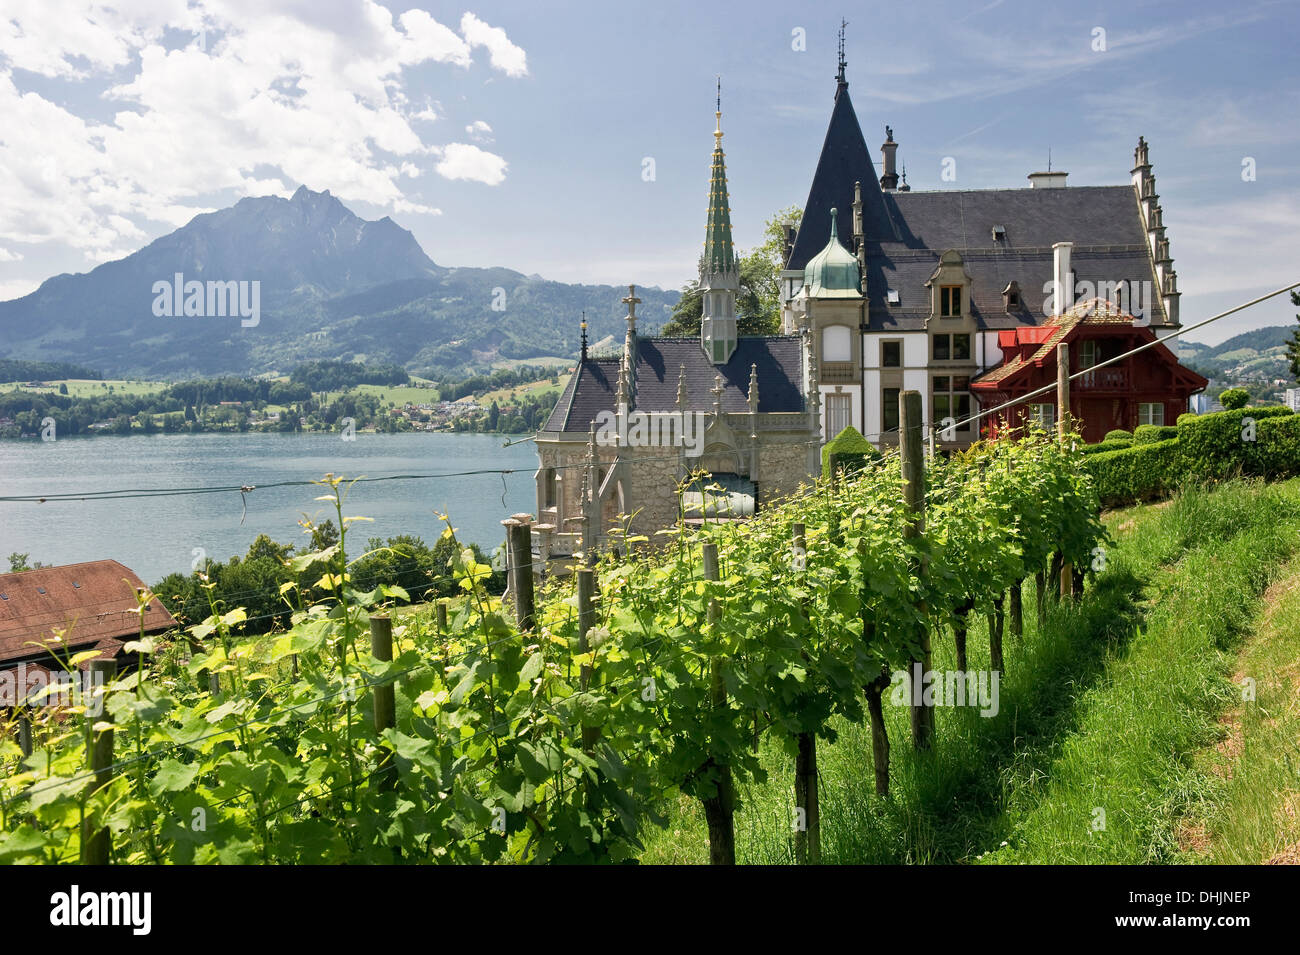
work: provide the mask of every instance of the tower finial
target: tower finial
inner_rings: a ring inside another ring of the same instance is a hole
[[[588,342],[587,331],[588,327],[585,317],[585,309],[582,312],[582,318],[580,326],[581,332],[581,360],[585,361],[588,357]]]
[[[717,89],[716,110],[715,115],[717,122],[717,126],[715,132],[715,148],[720,148],[720,141],[723,135],[721,128],[720,82],[720,75],[717,75]]]
[[[847,86],[845,73],[846,69],[845,48],[845,30],[847,22],[843,17],[838,35],[838,69],[836,78],[839,86]]]

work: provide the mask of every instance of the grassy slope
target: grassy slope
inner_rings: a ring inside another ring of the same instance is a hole
[[[1220,717],[1221,738],[1196,756],[1195,765],[1207,774],[1211,786],[1182,827],[1180,842],[1185,851],[1181,861],[1239,864],[1256,864],[1278,858],[1300,863],[1300,599],[1300,559],[1287,564],[1264,596],[1263,607],[1236,661],[1232,682],[1238,689],[1231,708]],[[1247,679],[1253,680],[1254,699],[1246,699]]]
[[[886,708],[893,750],[891,798],[879,799],[872,790],[870,736],[862,727],[843,726],[836,744],[819,744],[824,861],[833,863],[948,862],[1149,862],[1174,860],[1179,814],[1213,784],[1190,765],[1190,753],[1216,738],[1216,715],[1231,698],[1232,644],[1251,622],[1251,606],[1300,539],[1300,482],[1277,486],[1231,485],[1211,493],[1191,492],[1168,506],[1140,507],[1108,517],[1115,541],[1105,571],[1079,606],[1051,607],[1043,632],[1035,626],[1031,585],[1026,588],[1026,633],[1022,646],[1009,642],[998,716],[984,719],[973,710],[939,710],[936,750],[919,756],[910,750],[904,707]],[[747,862],[789,862],[793,759],[768,740],[762,752],[770,781],[747,787],[737,822],[738,857]],[[699,808],[683,799],[666,832],[650,834],[646,862],[706,862],[707,843]],[[970,634],[970,667],[988,667],[986,630],[976,625]],[[950,633],[935,640],[935,669],[955,666]]]

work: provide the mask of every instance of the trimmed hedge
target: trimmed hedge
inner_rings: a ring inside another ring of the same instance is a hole
[[[1131,432],[1121,429],[1118,429],[1107,432],[1102,441],[1123,440],[1127,439],[1131,440],[1135,435]]]
[[[1176,426],[1138,425],[1133,434],[1133,445],[1147,444],[1176,438],[1178,433]]]
[[[829,479],[833,471],[840,474],[858,470],[868,461],[882,457],[881,453],[852,426],[848,426],[822,448],[822,476]]]
[[[1085,460],[1085,465],[1096,481],[1098,496],[1104,506],[1127,504],[1158,497],[1178,487],[1183,475],[1180,453],[1179,440],[1175,438],[1092,455]]]
[[[1171,492],[1185,480],[1223,479],[1238,474],[1274,479],[1300,475],[1300,417],[1284,406],[1265,406],[1224,411],[1200,416],[1189,413],[1179,416],[1177,427],[1141,426],[1136,429],[1131,447],[1114,447],[1127,442],[1112,439],[1083,449],[1087,456],[1085,464],[1097,482],[1099,498],[1105,507],[1133,503]]]
[[[1093,454],[1102,453],[1129,448],[1134,444],[1134,441],[1127,439],[1108,439],[1094,445],[1086,445],[1081,449],[1084,454]]]
[[[1276,415],[1258,420],[1256,427],[1256,440],[1253,444],[1247,443],[1245,455],[1247,472],[1270,479],[1287,477],[1300,474],[1300,415]]]
[[[1228,477],[1239,471],[1246,474],[1262,474],[1260,467],[1268,468],[1259,446],[1259,429],[1267,419],[1294,415],[1286,406],[1266,406],[1223,411],[1199,416],[1183,415],[1178,418],[1177,433],[1185,473],[1199,478],[1220,479]],[[1249,440],[1250,426],[1242,423],[1248,418],[1254,421],[1254,441]]]

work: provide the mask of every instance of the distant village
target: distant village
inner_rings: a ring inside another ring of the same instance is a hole
[[[451,382],[410,379],[388,383],[349,381],[339,387],[317,388],[293,380],[215,379],[204,382],[80,381],[33,378],[11,384],[0,395],[0,438],[32,440],[71,436],[198,433],[372,431],[389,433],[420,431],[525,433],[536,429],[550,412],[559,393],[558,375],[568,370],[527,366]]]

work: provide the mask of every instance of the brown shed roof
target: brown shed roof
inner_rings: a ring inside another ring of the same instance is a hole
[[[135,589],[145,587],[136,574],[116,560],[101,560],[0,575],[0,664],[39,659],[53,649],[81,650],[98,649],[104,657],[115,655],[124,643],[140,634],[140,623]],[[150,601],[144,614],[144,633],[156,633],[177,626],[174,618],[156,598]],[[61,640],[54,631],[64,631]]]

